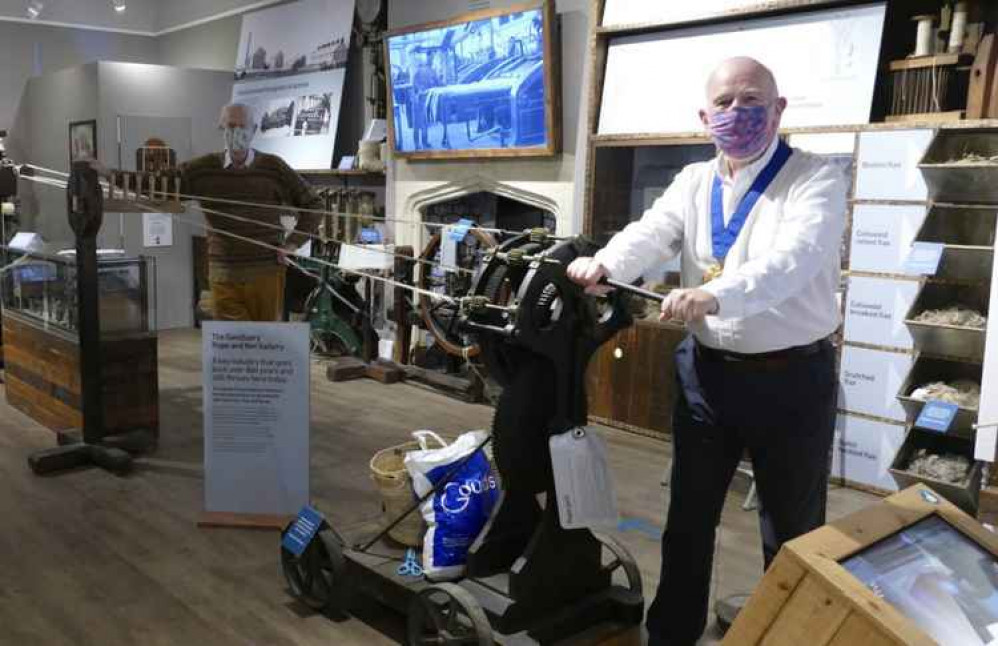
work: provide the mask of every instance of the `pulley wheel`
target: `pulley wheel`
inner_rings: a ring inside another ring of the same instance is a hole
[[[302,554],[298,557],[281,544],[281,568],[293,596],[314,610],[330,613],[338,613],[343,611],[347,596],[346,565],[343,553],[343,541],[335,531],[327,526],[319,531]]]
[[[411,646],[421,646],[425,645],[448,646],[466,645],[471,646],[490,646],[494,644],[492,629],[482,607],[471,594],[459,586],[451,583],[440,583],[425,588],[412,601],[408,614],[407,643]]]
[[[626,586],[628,590],[643,597],[643,586],[640,571],[633,557],[622,544],[613,537],[599,533],[593,532],[594,537],[599,541],[610,559],[602,565],[602,570],[612,576],[621,571],[626,581]]]
[[[455,305],[436,300],[422,294],[419,297],[419,309],[420,317],[438,344],[449,354],[461,357],[473,357],[479,354],[478,344],[466,344],[457,327],[458,312]],[[443,230],[432,236],[420,256],[420,260],[428,262],[439,262]],[[440,281],[432,275],[432,268],[424,262],[419,264],[419,274],[418,287],[424,290],[431,291],[440,286]],[[489,249],[496,246],[496,241],[491,235],[479,229],[471,228],[468,233],[480,249]],[[467,289],[447,294],[452,297],[459,298],[468,295],[473,282],[468,275]],[[463,267],[470,270],[474,267]]]

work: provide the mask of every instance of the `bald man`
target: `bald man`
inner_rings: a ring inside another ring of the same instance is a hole
[[[751,458],[759,496],[764,561],[767,567],[784,542],[823,524],[837,385],[834,350],[828,338],[841,323],[836,297],[846,202],[846,184],[841,172],[818,157],[786,146],[776,135],[786,104],[769,69],[753,59],[741,57],[724,61],[708,78],[705,106],[698,115],[719,152],[714,160],[688,165],[642,217],[620,232],[592,258],[578,258],[567,270],[572,279],[594,291],[603,276],[630,283],[680,253],[682,288],[671,292],[661,306],[661,318],[684,321],[692,334],[678,347],[675,358],[679,391],[673,419],[673,464],[667,525],[662,542],[662,566],[659,590],[646,618],[652,645],[694,644],[705,629],[715,535],[729,483],[746,449]]]

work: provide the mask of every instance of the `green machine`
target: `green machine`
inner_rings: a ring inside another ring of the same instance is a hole
[[[305,301],[306,319],[310,326],[312,350],[320,354],[362,356],[365,337],[373,337],[374,333],[370,325],[366,302],[358,293],[356,287],[358,277],[348,275],[328,265],[304,259],[303,264],[309,271],[318,274],[317,284]]]

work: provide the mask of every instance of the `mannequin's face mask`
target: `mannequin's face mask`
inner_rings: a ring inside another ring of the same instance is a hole
[[[253,137],[253,130],[244,126],[237,126],[235,127],[227,127],[223,128],[223,138],[226,151],[233,153],[243,153],[249,150]]]

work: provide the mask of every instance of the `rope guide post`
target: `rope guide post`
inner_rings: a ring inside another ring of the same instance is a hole
[[[156,440],[150,431],[141,430],[110,437],[104,427],[103,376],[99,306],[99,271],[97,259],[97,235],[102,225],[104,205],[98,174],[87,162],[75,162],[67,188],[67,202],[70,224],[76,239],[76,265],[80,376],[83,425],[81,433],[69,432],[57,434],[60,447],[35,452],[28,459],[29,466],[35,474],[42,475],[82,466],[95,465],[115,473],[125,473],[132,467],[132,457],[125,449],[140,451],[152,446]]]

